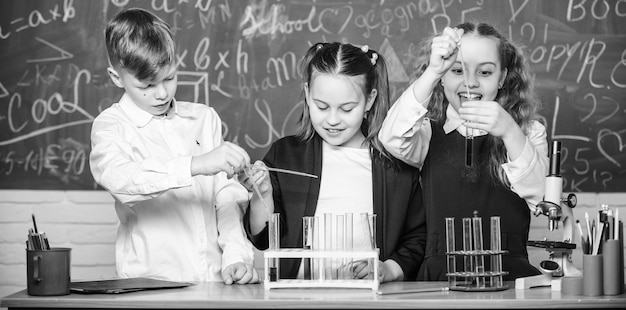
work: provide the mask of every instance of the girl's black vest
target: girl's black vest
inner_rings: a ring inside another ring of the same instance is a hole
[[[488,155],[493,143],[489,141],[487,135],[474,137],[473,148],[473,162],[470,168],[466,164],[466,139],[456,131],[445,135],[442,123],[431,122],[432,136],[428,153],[421,171],[424,205],[426,210],[428,237],[427,242],[426,257],[418,275],[418,280],[445,281],[447,269],[446,262],[446,231],[445,218],[452,216],[455,220],[455,250],[463,250],[462,227],[462,219],[474,216],[475,210],[482,219],[483,249],[491,249],[490,234],[490,217],[499,215],[501,223],[501,248],[509,252],[502,258],[503,270],[510,272],[503,280],[511,280],[541,273],[528,262],[527,245],[530,221],[530,211],[525,200],[490,175],[488,169]],[[462,271],[462,259],[457,259],[457,271]],[[490,270],[489,260],[486,258],[486,268]]]

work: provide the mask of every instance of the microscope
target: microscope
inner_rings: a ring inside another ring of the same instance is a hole
[[[582,272],[573,265],[571,257],[572,251],[577,245],[573,243],[574,231],[574,218],[572,210],[576,205],[577,201],[576,196],[572,193],[563,198],[562,190],[563,188],[563,182],[560,173],[560,161],[561,145],[560,141],[553,141],[550,163],[549,173],[546,179],[544,200],[537,204],[533,213],[536,216],[543,215],[548,217],[548,227],[550,231],[558,229],[559,223],[562,222],[563,236],[562,241],[551,241],[547,240],[535,241],[528,240],[528,245],[543,248],[549,253],[548,259],[541,261],[539,268],[542,273],[541,275],[519,278],[515,280],[515,289],[525,289],[542,286],[551,286],[553,291],[560,291],[561,287],[561,278],[564,276],[582,276]]]

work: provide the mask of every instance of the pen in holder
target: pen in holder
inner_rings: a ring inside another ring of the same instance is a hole
[[[491,250],[484,250],[483,245],[482,220],[474,211],[474,217],[470,218],[463,218],[462,224],[463,230],[463,250],[459,251],[455,251],[455,237],[454,218],[446,218],[446,244],[448,264],[448,270],[447,274],[450,290],[465,291],[496,291],[508,289],[508,285],[503,283],[503,278],[508,272],[502,270],[502,256],[506,251],[501,250],[500,218],[496,216],[490,218],[491,231],[490,232]],[[463,270],[457,271],[456,257],[462,257]],[[489,262],[488,269],[484,262],[486,257]]]

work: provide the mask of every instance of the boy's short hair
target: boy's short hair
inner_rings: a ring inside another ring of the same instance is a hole
[[[175,63],[175,44],[170,26],[160,18],[152,13],[138,8],[131,8],[122,11],[107,23],[105,34],[105,41],[110,64],[117,69],[121,68],[132,74],[139,80],[144,80],[148,81],[159,80],[168,72],[162,69],[167,68]]]

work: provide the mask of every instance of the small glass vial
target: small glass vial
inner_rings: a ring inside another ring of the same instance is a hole
[[[273,213],[270,217],[269,228],[268,226],[269,242],[269,250],[278,250],[280,247],[280,213]],[[269,264],[269,279],[274,282],[278,281],[279,275],[279,258],[271,258]]]

